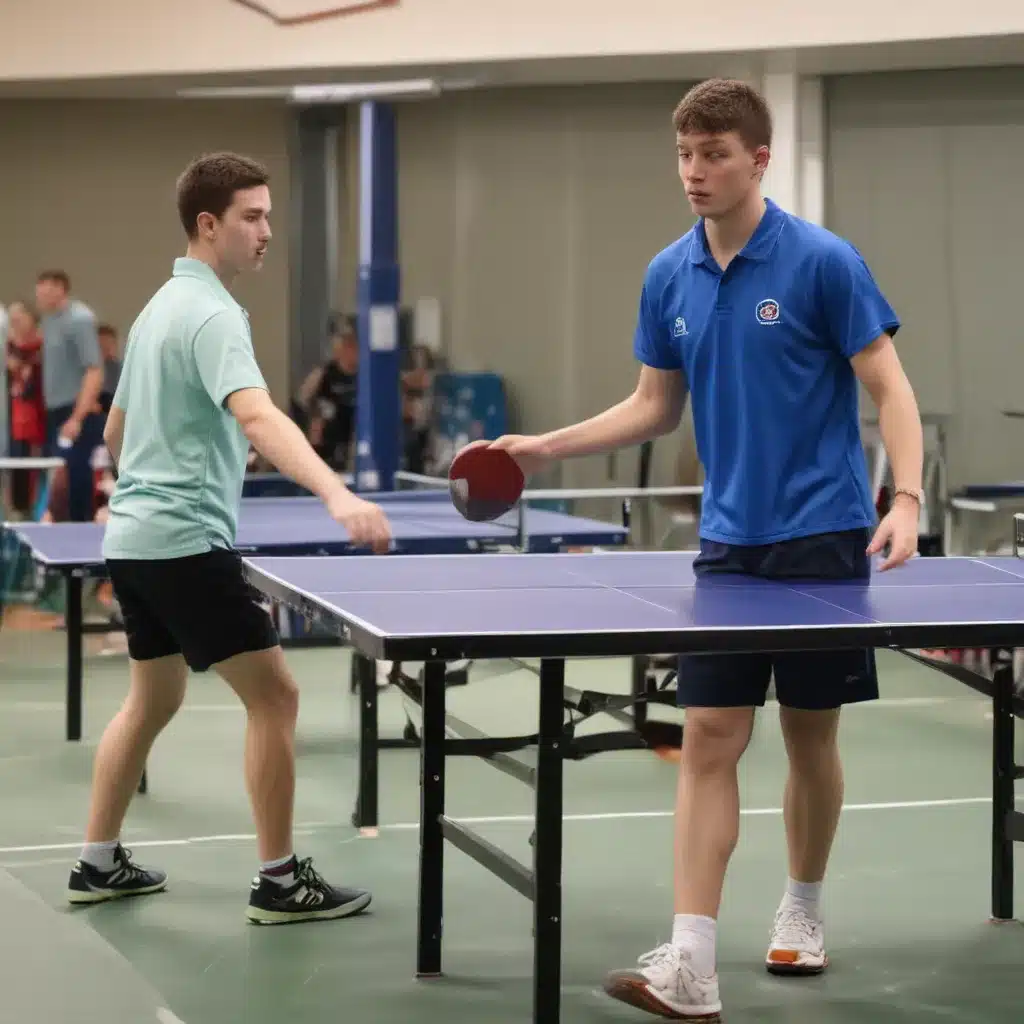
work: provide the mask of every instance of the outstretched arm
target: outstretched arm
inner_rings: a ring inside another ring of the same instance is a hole
[[[627,398],[593,417],[541,436],[540,440],[551,458],[560,458],[601,454],[654,439],[675,429],[679,424],[687,392],[684,376],[677,370],[664,370],[643,366],[635,389]]]
[[[349,492],[341,477],[318,456],[297,424],[278,408],[264,389],[252,387],[235,391],[225,400],[228,408],[257,452],[288,477],[327,503]]]
[[[245,435],[256,451],[287,476],[319,497],[335,520],[344,526],[355,544],[370,546],[377,553],[388,551],[391,538],[389,525],[381,509],[350,491],[345,485],[341,477],[318,456],[298,426],[274,404],[264,388],[243,388],[230,394],[226,400],[227,408],[237,420]]]

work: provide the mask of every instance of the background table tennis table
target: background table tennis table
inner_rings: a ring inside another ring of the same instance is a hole
[[[453,507],[446,491],[399,491],[365,495],[385,508],[393,533],[393,553],[418,556],[510,550],[533,553],[558,551],[568,547],[621,546],[628,540],[627,528],[582,517],[533,508],[524,513],[529,535],[522,534],[517,517],[510,516],[493,523],[472,523],[463,519]],[[66,739],[76,741],[82,737],[83,580],[104,576],[102,552],[103,526],[95,523],[5,524],[26,547],[43,571],[62,575],[66,589],[67,678],[66,689]],[[319,555],[350,556],[364,551],[351,543],[343,528],[331,519],[319,499],[308,497],[243,498],[239,515],[236,549],[247,554]]]
[[[630,657],[658,652],[770,651],[870,647],[904,649],[961,646],[1024,646],[1024,560],[1017,558],[917,558],[900,568],[862,582],[768,581],[739,576],[694,579],[692,553],[627,551],[514,559],[503,556],[372,559],[247,557],[247,577],[262,592],[310,617],[333,625],[368,658],[424,661],[417,975],[441,975],[444,841],[451,843],[534,903],[534,1021],[552,1024],[559,1019],[561,963],[562,773],[571,727],[565,723],[565,710],[619,705],[639,698],[573,691],[565,683],[565,659],[576,657]],[[530,738],[485,738],[446,713],[445,661],[463,658],[541,658],[537,732]],[[466,753],[485,757],[489,763],[527,782],[536,791],[532,870],[445,813],[445,756]],[[1024,840],[1024,815],[1014,810],[1014,782],[1024,774],[1014,761],[1014,716],[1024,713],[1008,664],[997,668],[994,680],[963,680],[993,696],[992,917],[1003,922],[1013,915],[1013,843]],[[510,754],[528,744],[536,747],[536,763],[528,766]]]

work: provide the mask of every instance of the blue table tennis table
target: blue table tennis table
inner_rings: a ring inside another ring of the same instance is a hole
[[[533,1021],[553,1024],[560,1018],[563,765],[572,736],[571,712],[614,707],[643,698],[576,691],[565,684],[565,660],[577,657],[635,657],[657,653],[809,650],[870,646],[875,648],[1016,647],[1024,645],[1024,558],[921,558],[865,582],[767,581],[740,576],[694,579],[692,553],[632,551],[537,555],[524,559],[504,555],[373,558],[246,558],[247,577],[259,591],[335,628],[366,658],[423,661],[420,843],[416,972],[420,977],[442,974],[443,863],[446,839],[532,902],[534,926]],[[444,813],[446,756],[473,754],[530,785],[536,791],[532,867],[528,867]],[[487,737],[446,713],[445,661],[459,659],[540,659],[538,727],[531,737]],[[1024,840],[1024,815],[1014,809],[1014,782],[1024,774],[1014,761],[1014,716],[1024,712],[1013,687],[1012,666],[998,666],[993,680],[948,671],[993,699],[992,917],[1002,921],[1013,915],[1013,843]],[[522,763],[511,751],[534,746],[535,764]]]
[[[513,512],[493,523],[472,523],[463,519],[452,506],[447,491],[399,491],[364,495],[384,507],[392,527],[394,556],[421,556],[513,550],[524,553],[552,552],[574,547],[615,547],[625,544],[630,533],[626,527],[541,509],[528,508],[520,518]],[[102,553],[103,525],[91,523],[7,523],[4,527],[17,536],[43,571],[60,575],[65,580],[67,653],[66,678],[66,739],[76,741],[82,737],[83,580],[105,575]],[[265,555],[327,555],[346,558],[366,551],[353,545],[342,527],[330,518],[320,500],[310,497],[264,497],[242,499],[235,547],[242,553]],[[363,734],[368,737],[372,730],[364,724]]]

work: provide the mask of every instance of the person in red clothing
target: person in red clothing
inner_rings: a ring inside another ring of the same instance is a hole
[[[46,415],[42,384],[42,338],[36,313],[26,301],[15,301],[9,308],[9,325],[6,349],[10,398],[10,422],[11,454],[16,457],[41,456],[45,439]],[[12,505],[22,511],[27,511],[35,499],[39,483],[37,470],[20,470],[12,474]]]

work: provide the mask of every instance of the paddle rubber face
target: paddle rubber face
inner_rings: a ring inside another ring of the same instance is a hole
[[[508,512],[518,501],[524,489],[525,481],[522,471],[513,458],[504,450],[479,447],[463,451],[454,459],[449,471],[449,489],[454,506],[465,519],[475,522],[491,521]]]

